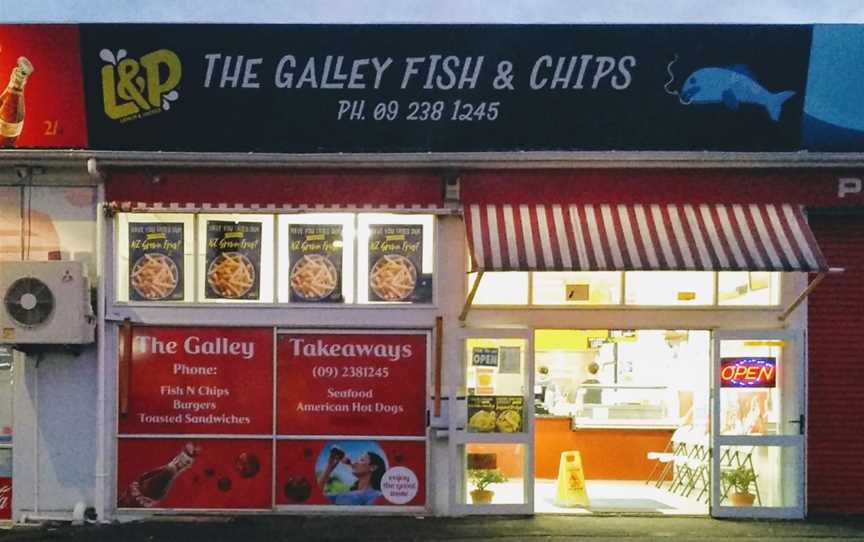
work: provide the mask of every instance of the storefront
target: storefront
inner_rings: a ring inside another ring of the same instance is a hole
[[[859,513],[864,505],[853,493],[860,474],[821,424],[855,418],[833,394],[853,397],[858,387],[832,370],[856,371],[854,329],[861,259],[859,135],[832,126],[824,101],[851,107],[826,89],[829,45],[862,41],[858,27],[496,27],[308,27],[205,25],[142,26],[85,25],[56,27],[4,27],[31,58],[9,65],[27,79],[28,114],[17,147],[0,155],[12,167],[3,182],[2,260],[85,262],[94,291],[95,332],[74,350],[21,344],[39,325],[4,324],[4,341],[19,351],[9,363],[16,446],[36,453],[13,453],[13,518],[68,514],[79,501],[103,518],[131,519],[151,514],[281,512],[434,514],[635,513],[794,518],[811,513]],[[82,90],[71,94],[81,116],[55,119],[40,67],[63,64]],[[25,51],[26,43],[51,29],[77,60]],[[37,293],[3,298],[28,315],[40,307]],[[694,39],[704,44],[699,55],[686,53]],[[592,49],[573,48],[573,33]]]
[[[258,172],[255,183],[238,198],[231,189],[251,177],[228,172],[164,171],[155,191],[150,176],[116,171],[106,183],[112,215],[106,226],[114,251],[108,336],[119,335],[118,503],[120,514],[134,508],[217,510],[316,510],[358,506],[422,514],[429,503],[427,412],[438,240],[436,213],[443,213],[439,178],[422,174],[363,173],[349,174]],[[148,481],[154,460],[169,465],[172,458],[184,467],[165,479],[166,487],[150,488]],[[297,188],[287,200],[279,188],[288,184]],[[136,212],[112,212],[125,207],[135,201]]]
[[[608,170],[589,172],[476,173],[468,175],[463,195],[468,238],[479,282],[467,320],[475,325],[467,352],[497,347],[500,353],[517,341],[527,353],[523,378],[482,392],[480,380],[494,382],[510,371],[474,363],[467,365],[468,433],[465,446],[469,454],[481,444],[470,433],[487,431],[484,413],[472,415],[473,394],[515,393],[533,388],[534,421],[520,445],[533,458],[511,476],[534,490],[514,501],[532,511],[567,512],[574,503],[595,512],[711,513],[716,516],[739,515],[742,509],[730,504],[734,475],[757,477],[743,484],[756,498],[746,515],[794,517],[802,513],[804,465],[804,314],[788,310],[807,285],[807,272],[827,272],[828,266],[795,203],[773,204],[778,193],[791,202],[807,195],[798,187],[831,186],[812,175],[804,182],[796,173]],[[571,452],[578,452],[578,486],[586,488],[569,497],[561,493],[559,477]],[[518,326],[526,330],[492,339],[484,329]],[[726,191],[732,191],[748,205],[728,205]],[[510,435],[500,435],[500,446],[517,446]]]

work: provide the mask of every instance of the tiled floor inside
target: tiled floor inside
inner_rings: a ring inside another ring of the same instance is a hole
[[[561,507],[555,505],[556,481],[537,479],[535,485],[535,513],[576,514],[609,513],[637,513],[675,515],[707,515],[709,511],[706,503],[697,501],[693,498],[685,498],[641,481],[617,481],[589,480],[585,482],[590,505],[586,507]],[[522,484],[518,481],[513,480],[507,483],[495,484],[495,503],[522,503]]]
[[[556,480],[537,480],[535,484],[535,513],[601,513],[605,512],[636,513],[657,513],[669,515],[681,514],[685,515],[708,514],[707,504],[698,502],[693,498],[685,498],[663,489],[656,488],[653,484],[647,485],[641,481],[614,481],[592,480],[585,481],[590,505],[586,508],[568,508],[556,506],[554,502],[556,494]]]

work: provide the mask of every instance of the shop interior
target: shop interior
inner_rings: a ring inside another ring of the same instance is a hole
[[[495,504],[521,504],[532,498],[535,513],[593,514],[630,513],[708,515],[711,496],[711,453],[709,428],[711,369],[711,333],[707,330],[645,330],[535,330],[534,335],[534,381],[533,496],[526,490],[525,459],[529,442],[477,442],[466,445],[466,491],[470,493],[481,485],[494,491]],[[483,431],[484,413],[477,413],[494,398],[521,395],[523,363],[506,352],[516,352],[524,343],[517,339],[471,339],[468,350],[482,354],[498,349],[497,366],[468,365],[468,429]],[[782,465],[795,459],[784,456],[792,450],[769,447],[725,447],[721,450],[722,500],[728,506],[732,472],[738,469],[759,479],[745,481],[757,500],[747,506],[773,506],[796,498],[783,489],[795,486]],[[777,387],[721,388],[721,432],[725,435],[755,435],[778,434],[779,394]],[[779,360],[780,343],[761,341],[723,341],[721,356],[771,357]],[[499,423],[495,432],[510,430]]]
[[[710,332],[703,330],[538,330],[535,334],[535,510],[546,513],[583,511],[645,511],[667,513],[707,514],[708,490],[707,472],[690,480],[673,483],[672,471],[659,462],[678,428],[688,428],[692,447],[708,448],[708,431],[710,356]],[[581,467],[585,490],[568,498],[560,498],[557,491],[559,474]]]

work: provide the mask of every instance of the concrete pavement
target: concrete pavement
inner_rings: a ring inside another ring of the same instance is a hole
[[[472,542],[492,540],[560,542],[584,539],[599,540],[626,540],[769,541],[864,540],[864,517],[814,519],[803,521],[716,520],[707,518],[543,516],[521,518],[496,516],[452,518],[314,516],[190,517],[156,518],[142,522],[109,525],[76,527],[57,525],[37,527],[18,527],[0,532],[0,542],[45,540],[60,541],[172,542],[225,541],[252,542],[273,540],[306,542],[343,541],[395,541],[422,541]]]

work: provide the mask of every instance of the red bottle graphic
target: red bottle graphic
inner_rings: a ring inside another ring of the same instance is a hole
[[[123,491],[118,500],[118,506],[123,507],[150,507],[154,506],[167,495],[172,485],[181,473],[191,466],[199,450],[191,443],[187,443],[177,456],[167,464],[142,474]]]
[[[22,56],[18,58],[17,65],[12,71],[8,85],[0,96],[0,148],[7,148],[14,147],[18,138],[22,132],[25,112],[23,90],[27,79],[33,72],[34,68],[28,59]]]

